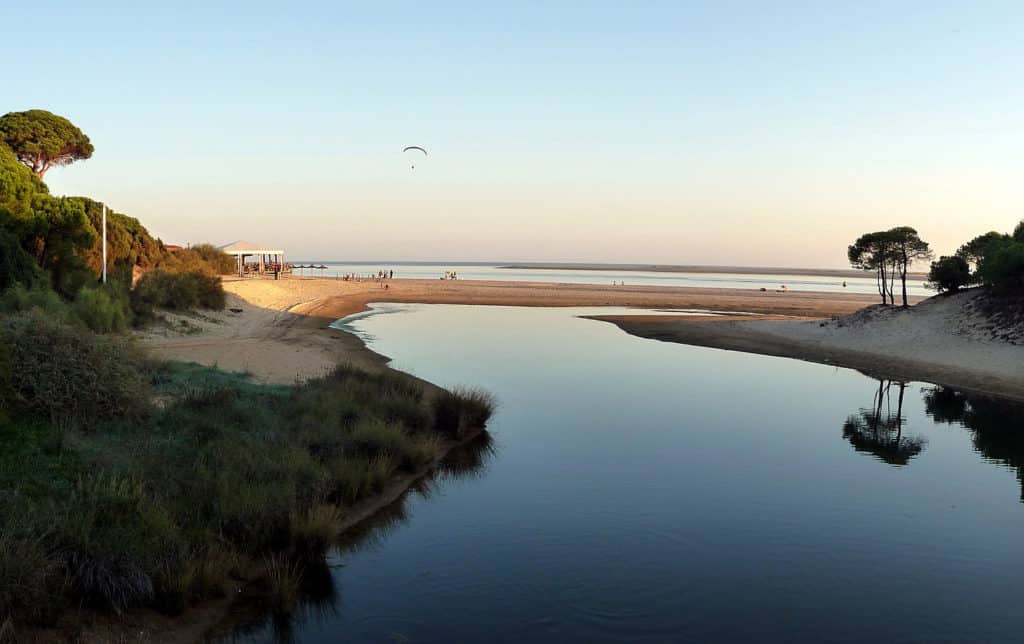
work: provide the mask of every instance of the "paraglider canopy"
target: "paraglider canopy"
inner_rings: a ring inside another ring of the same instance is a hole
[[[419,146],[408,146],[403,149],[403,153],[407,152],[411,150],[416,150],[422,152],[426,156],[428,155],[426,150]],[[411,168],[415,170],[415,165],[412,165]]]

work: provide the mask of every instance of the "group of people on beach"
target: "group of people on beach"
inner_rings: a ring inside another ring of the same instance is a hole
[[[447,280],[454,280],[458,279],[457,272],[455,271],[445,271],[444,276],[440,279]]]
[[[340,278],[344,281],[355,281],[359,282],[364,281],[373,281],[382,282],[394,278],[394,270],[386,270],[382,269],[375,274],[369,274],[363,275],[355,273],[347,273]]]

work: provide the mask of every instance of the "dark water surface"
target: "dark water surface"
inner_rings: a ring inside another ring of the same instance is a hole
[[[845,369],[633,338],[609,324],[574,318],[574,310],[428,305],[384,305],[379,313],[348,323],[400,368],[443,385],[476,384],[496,393],[501,406],[490,427],[494,445],[465,451],[458,464],[393,508],[372,528],[332,555],[303,612],[286,624],[255,614],[230,639],[239,641],[366,642],[765,641],[1019,641],[1024,635],[1024,503],[1024,410],[1018,405],[921,384],[879,380]]]

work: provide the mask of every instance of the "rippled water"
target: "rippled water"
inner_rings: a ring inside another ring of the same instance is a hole
[[[431,305],[383,305],[394,314],[363,317],[346,323],[401,368],[443,385],[478,384],[495,392],[502,406],[491,424],[493,444],[467,449],[447,472],[404,500],[330,557],[331,568],[312,575],[306,609],[292,621],[275,623],[257,612],[241,620],[231,640],[318,642],[798,641],[1018,641],[1024,628],[1019,602],[1024,585],[1024,410],[1018,405],[927,385],[874,379],[853,371],[790,360],[663,343],[628,336],[612,325],[573,317],[575,310]]]
[[[326,270],[298,270],[300,274],[334,276],[352,274],[360,275],[375,274],[380,270],[395,270],[395,278],[438,279],[448,271],[455,271],[460,279],[481,280],[533,281],[544,282],[603,284],[623,282],[630,285],[718,288],[777,289],[784,285],[791,290],[859,293],[876,294],[875,280],[873,276],[847,278],[809,275],[783,275],[646,272],[642,271],[502,268],[495,264],[379,263],[357,263],[325,262]],[[935,293],[925,289],[923,279],[908,280],[908,293],[912,295],[927,296]]]

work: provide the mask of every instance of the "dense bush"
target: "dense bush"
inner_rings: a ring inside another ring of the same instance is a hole
[[[220,310],[225,307],[226,297],[219,277],[200,272],[173,273],[162,270],[156,270],[144,275],[136,285],[131,294],[131,307],[136,314],[142,316],[150,315],[156,307],[174,310],[189,310],[197,308]]]
[[[43,417],[60,426],[91,428],[106,420],[140,415],[148,406],[148,386],[143,374],[143,361],[140,353],[121,339],[95,335],[55,321],[36,311],[0,318],[0,344],[7,347],[7,360],[16,373],[10,384],[9,398],[2,406],[18,411]]]
[[[131,312],[127,290],[115,284],[109,284],[104,286],[86,289],[82,289],[78,294],[72,308],[74,315],[93,331],[99,333],[112,333],[124,330],[130,322]]]
[[[981,261],[978,266],[978,272],[984,282],[1001,289],[1015,291],[1024,289],[1024,242],[1011,239],[992,248]]]
[[[200,244],[172,253],[161,263],[160,267],[165,270],[184,273],[191,272],[199,272],[211,275],[229,274],[236,272],[236,261],[234,257],[209,244]]]
[[[22,249],[18,238],[13,232],[0,225],[0,292],[17,284],[32,286],[43,281],[43,275],[33,257]],[[0,219],[5,216],[0,210]]]
[[[971,280],[970,268],[966,260],[959,256],[943,256],[939,260],[932,262],[928,276],[928,286],[935,289],[939,292],[956,292],[970,284]]]
[[[1012,235],[1004,234],[993,231],[979,236],[964,244],[957,250],[957,255],[976,267],[971,276],[971,284],[983,284],[1004,291],[1017,292],[1024,291],[1024,220],[1015,227]]]
[[[29,288],[19,284],[7,290],[0,294],[0,313],[14,313],[30,311],[34,310],[46,315],[49,319],[56,321],[70,321],[71,313],[68,306],[57,293],[44,284]]]

